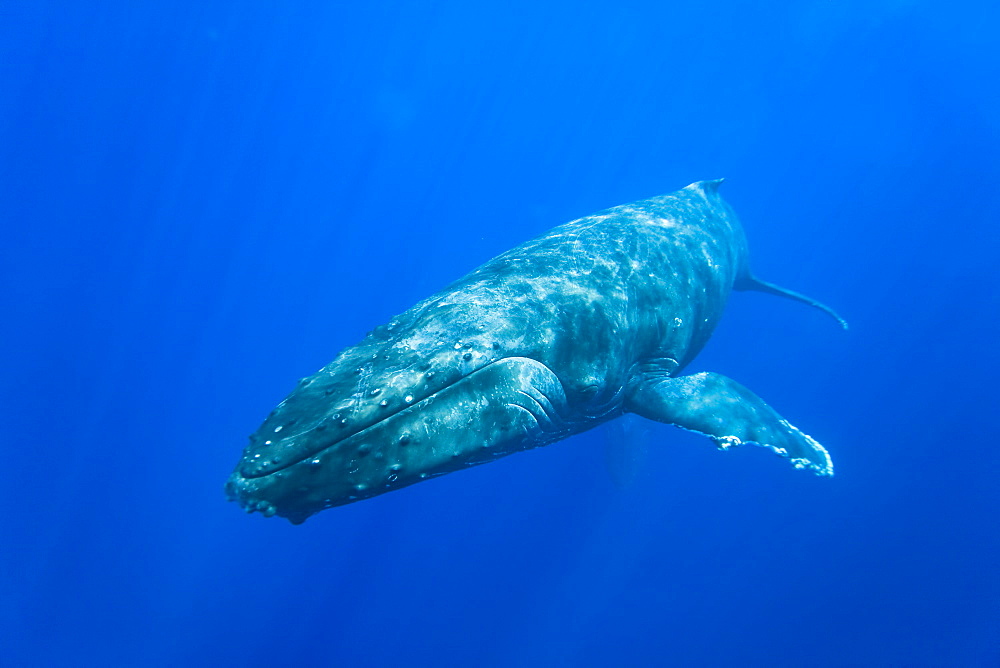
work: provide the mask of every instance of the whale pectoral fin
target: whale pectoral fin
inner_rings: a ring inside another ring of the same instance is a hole
[[[624,409],[646,418],[670,424],[709,436],[722,449],[745,443],[754,443],[770,449],[781,456],[789,458],[796,468],[810,470],[819,475],[828,476],[833,474],[832,462],[827,452],[819,443],[793,426],[751,391],[727,377],[713,373],[700,373],[689,376],[675,377],[654,376],[641,377],[630,383]]]

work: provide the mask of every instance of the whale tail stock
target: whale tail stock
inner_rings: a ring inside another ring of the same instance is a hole
[[[752,275],[745,263],[740,270],[732,289],[743,291],[755,291],[767,293],[787,298],[807,304],[822,311],[834,319],[844,330],[848,330],[848,323],[832,309],[824,304],[805,295],[759,279]],[[695,182],[684,189],[696,189],[710,195],[718,195],[719,186],[724,182],[723,178]]]
[[[848,323],[832,309],[824,304],[800,293],[758,279],[747,271],[743,276],[737,279],[732,287],[736,290],[745,291],[757,291],[784,297],[807,304],[822,311],[837,321],[844,330],[848,330]]]

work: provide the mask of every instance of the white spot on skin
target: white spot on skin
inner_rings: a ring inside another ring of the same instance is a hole
[[[280,432],[283,428],[283,426],[279,426],[275,428],[274,431],[276,433]]]
[[[408,395],[404,398],[404,402],[407,403],[412,403],[413,399],[413,397],[412,395]]]

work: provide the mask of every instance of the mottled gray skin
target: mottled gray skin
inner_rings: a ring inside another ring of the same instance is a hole
[[[717,193],[719,181],[697,183],[673,193],[614,208],[565,224],[496,258],[377,329],[297,387],[253,435],[225,489],[249,512],[284,516],[296,524],[320,510],[381,494],[422,480],[559,440],[629,411],[706,434],[722,447],[755,441],[824,476],[833,473],[829,458],[821,446],[786,422],[750,391],[718,374],[677,375],[703,348],[721,317],[731,288],[760,289],[810,301],[756,280],[748,273],[746,240],[733,212]]]

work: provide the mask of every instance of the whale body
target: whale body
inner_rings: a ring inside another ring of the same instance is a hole
[[[807,302],[847,325],[829,308],[804,296],[756,279],[748,268],[746,239],[733,210],[718,194],[720,180],[697,182],[673,193],[608,209],[560,226],[497,257],[370,333],[364,341],[341,352],[329,365],[302,381],[253,434],[226,486],[226,494],[249,512],[282,516],[297,524],[320,510],[361,500],[441,475],[564,439],[628,412],[704,434],[722,448],[748,443],[760,445],[819,475],[832,476],[833,467],[827,451],[739,383],[716,373],[679,374],[710,338],[732,290],[760,290]]]

